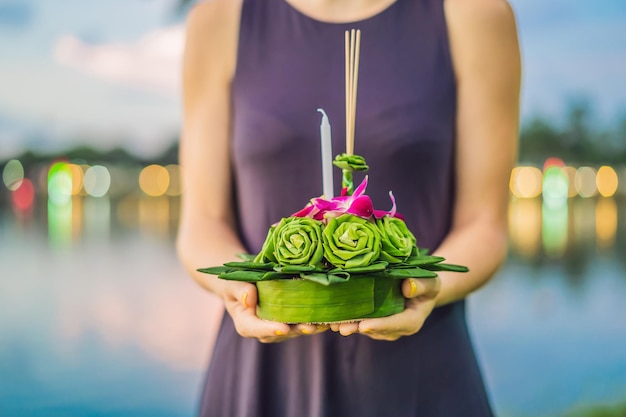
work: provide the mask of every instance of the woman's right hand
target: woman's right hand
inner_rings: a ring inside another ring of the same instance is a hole
[[[290,325],[283,323],[265,320],[258,317],[256,313],[257,297],[257,290],[255,285],[249,283],[233,281],[224,282],[222,296],[226,310],[232,319],[236,330],[241,337],[251,338],[255,338],[263,343],[277,343],[303,335],[311,335],[323,332],[329,329],[327,326],[320,326],[309,324]]]

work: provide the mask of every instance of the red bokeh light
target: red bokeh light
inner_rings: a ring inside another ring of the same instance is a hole
[[[543,167],[543,171],[545,172],[548,168],[555,166],[561,168],[565,168],[566,164],[565,163],[561,158],[557,157],[550,157],[545,160]]]
[[[33,206],[35,193],[34,187],[32,181],[26,178],[25,178],[20,186],[16,190],[12,192],[12,202],[15,209],[22,211],[27,211]]]

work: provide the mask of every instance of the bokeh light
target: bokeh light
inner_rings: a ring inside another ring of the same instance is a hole
[[[71,195],[78,195],[82,191],[83,183],[84,172],[80,165],[71,163],[67,165],[70,170],[72,178],[72,188]]]
[[[568,236],[568,204],[556,205],[546,204],[545,199],[542,209],[542,241],[545,254],[549,257],[554,258],[559,258],[563,256],[567,248]]]
[[[542,188],[542,173],[538,168],[530,166],[521,166],[513,169],[510,182],[510,189],[513,194],[514,195],[519,198],[534,198],[540,195]]]
[[[604,197],[612,197],[616,192],[618,188],[618,178],[617,174],[613,168],[609,166],[603,166],[598,169],[596,177],[596,183],[598,192]]]
[[[543,178],[543,191],[542,189],[544,203],[552,207],[560,206],[566,203],[568,196],[568,190],[569,186],[567,173],[562,167],[556,166],[550,166],[545,170]]]
[[[594,197],[597,193],[596,176],[596,172],[594,168],[588,167],[580,167],[577,171],[575,177],[575,186],[578,193],[581,197],[586,198]]]
[[[14,208],[20,211],[24,211],[28,210],[32,208],[34,202],[35,192],[33,184],[28,178],[24,178],[21,182],[20,186],[12,192],[11,196],[13,205]]]
[[[181,195],[182,190],[180,178],[180,169],[179,165],[174,164],[170,164],[165,167],[169,175],[169,185],[166,191],[166,195],[174,197]]]
[[[170,176],[167,169],[159,165],[153,164],[143,168],[139,176],[139,184],[141,189],[146,195],[154,197],[162,196],[167,190],[170,184]]]
[[[72,172],[67,162],[54,162],[48,171],[47,180],[47,185],[49,201],[54,204],[61,205],[65,204],[70,200],[72,193]]]
[[[49,198],[48,203],[48,208],[47,212],[48,216],[48,236],[51,247],[62,248],[70,245],[72,241],[73,221],[73,207],[71,198],[64,204],[58,204]]]
[[[102,197],[106,195],[109,190],[111,183],[111,177],[107,168],[100,165],[95,165],[88,168],[84,174],[83,185],[86,193],[94,197]]]
[[[22,183],[24,176],[24,169],[20,161],[14,159],[9,161],[8,161],[3,170],[2,176],[4,185],[11,191],[14,191],[18,189]]]
[[[544,164],[543,169],[544,172],[548,170],[548,168],[553,167],[563,168],[565,167],[565,163],[564,162],[561,158],[557,157],[550,157],[545,160]]]
[[[140,230],[148,235],[166,237],[169,235],[170,215],[170,200],[166,197],[151,198],[143,197],[139,199],[138,216]]]
[[[618,220],[618,212],[617,205],[614,199],[604,198],[597,201],[596,207],[595,226],[597,247],[603,248],[607,248],[612,246],[616,237]]]
[[[578,194],[575,185],[576,168],[571,166],[567,166],[563,168],[568,178],[568,197],[571,198],[576,197]]]
[[[527,259],[533,259],[538,255],[541,249],[542,212],[541,201],[538,199],[521,199],[510,203],[509,208],[508,222],[510,233],[510,237],[512,246],[519,255]]]

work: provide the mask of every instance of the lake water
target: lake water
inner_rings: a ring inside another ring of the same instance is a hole
[[[116,201],[86,197],[61,206],[39,204],[30,212],[18,212],[0,202],[0,416],[192,416],[196,409],[203,376],[221,314],[219,303],[188,279],[175,257],[173,242],[178,211],[178,199],[131,197]],[[560,416],[581,406],[626,403],[626,229],[625,202],[611,199],[577,199],[560,208],[545,208],[538,199],[511,202],[511,250],[506,264],[487,286],[468,298],[469,323],[495,409],[500,417],[535,416]]]

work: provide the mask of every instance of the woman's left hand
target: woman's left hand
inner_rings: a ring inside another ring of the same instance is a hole
[[[417,279],[413,278],[405,279],[402,284],[403,295],[407,298],[404,311],[394,315],[382,318],[368,319],[358,322],[331,324],[332,330],[346,336],[356,333],[360,333],[377,340],[394,341],[403,336],[411,335],[418,332],[436,305],[436,299],[441,287],[441,281],[440,277]]]

